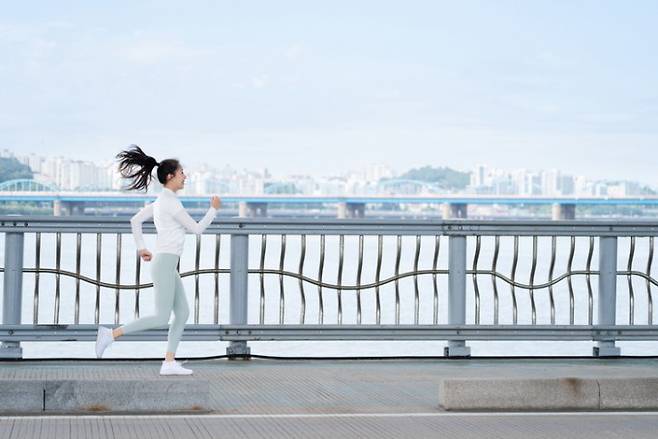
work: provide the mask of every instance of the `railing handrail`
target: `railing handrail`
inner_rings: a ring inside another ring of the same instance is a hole
[[[524,236],[658,236],[658,221],[652,220],[615,221],[611,220],[562,220],[558,221],[544,220],[474,220],[464,219],[446,220],[428,219],[424,220],[354,219],[319,219],[237,218],[218,218],[206,228],[205,234],[283,234],[370,235],[424,235],[471,236],[475,235],[490,236],[494,235],[507,236],[515,235]],[[0,216],[0,232],[51,232],[74,233],[131,233],[130,218],[77,216],[64,217],[42,216],[6,216]],[[152,221],[143,222],[143,228],[146,233],[156,233],[155,227]]]

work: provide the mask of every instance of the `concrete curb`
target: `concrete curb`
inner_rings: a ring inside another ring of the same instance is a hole
[[[29,413],[86,412],[90,413],[111,412],[160,412],[207,411],[209,404],[209,381],[187,377],[167,377],[165,378],[144,379],[72,380],[0,380],[0,414],[19,413]]]
[[[525,411],[602,410],[658,410],[658,378],[585,378],[564,377],[545,379],[446,379],[439,384],[439,407],[444,410],[453,411]]]
[[[658,410],[658,377],[651,378],[607,378],[598,380],[600,387],[600,408],[606,410]]]

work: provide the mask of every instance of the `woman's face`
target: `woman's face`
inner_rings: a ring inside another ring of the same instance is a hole
[[[176,171],[173,175],[169,180],[167,186],[174,190],[178,190],[184,188],[185,179],[187,178],[182,167],[178,167]]]

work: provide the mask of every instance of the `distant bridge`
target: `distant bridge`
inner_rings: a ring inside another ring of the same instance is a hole
[[[643,206],[658,206],[658,197],[572,197],[455,195],[391,196],[343,196],[275,195],[248,195],[220,194],[223,204],[239,204],[241,216],[250,217],[266,216],[268,205],[276,204],[301,205],[318,204],[334,204],[338,206],[338,218],[357,218],[365,216],[365,205],[398,204],[433,204],[442,206],[444,218],[466,218],[468,205],[552,205],[554,219],[574,219],[576,206],[589,205],[620,206],[624,205]],[[127,206],[142,205],[155,199],[157,194],[113,192],[74,192],[43,190],[8,190],[0,184],[0,202],[53,202],[54,215],[82,214],[86,206],[111,205],[122,205]],[[180,200],[186,204],[207,202],[209,195],[179,195]]]
[[[59,191],[59,189],[56,185],[47,183],[40,182],[32,179],[12,179],[0,183],[0,192],[24,192],[47,191]]]

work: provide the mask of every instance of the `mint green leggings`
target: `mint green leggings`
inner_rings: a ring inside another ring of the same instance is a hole
[[[175,353],[189,315],[189,309],[184,289],[177,267],[179,256],[171,253],[156,253],[151,263],[151,272],[154,285],[156,314],[142,317],[126,324],[122,328],[124,334],[160,327],[167,326],[173,308],[174,318],[169,328],[167,352]]]

